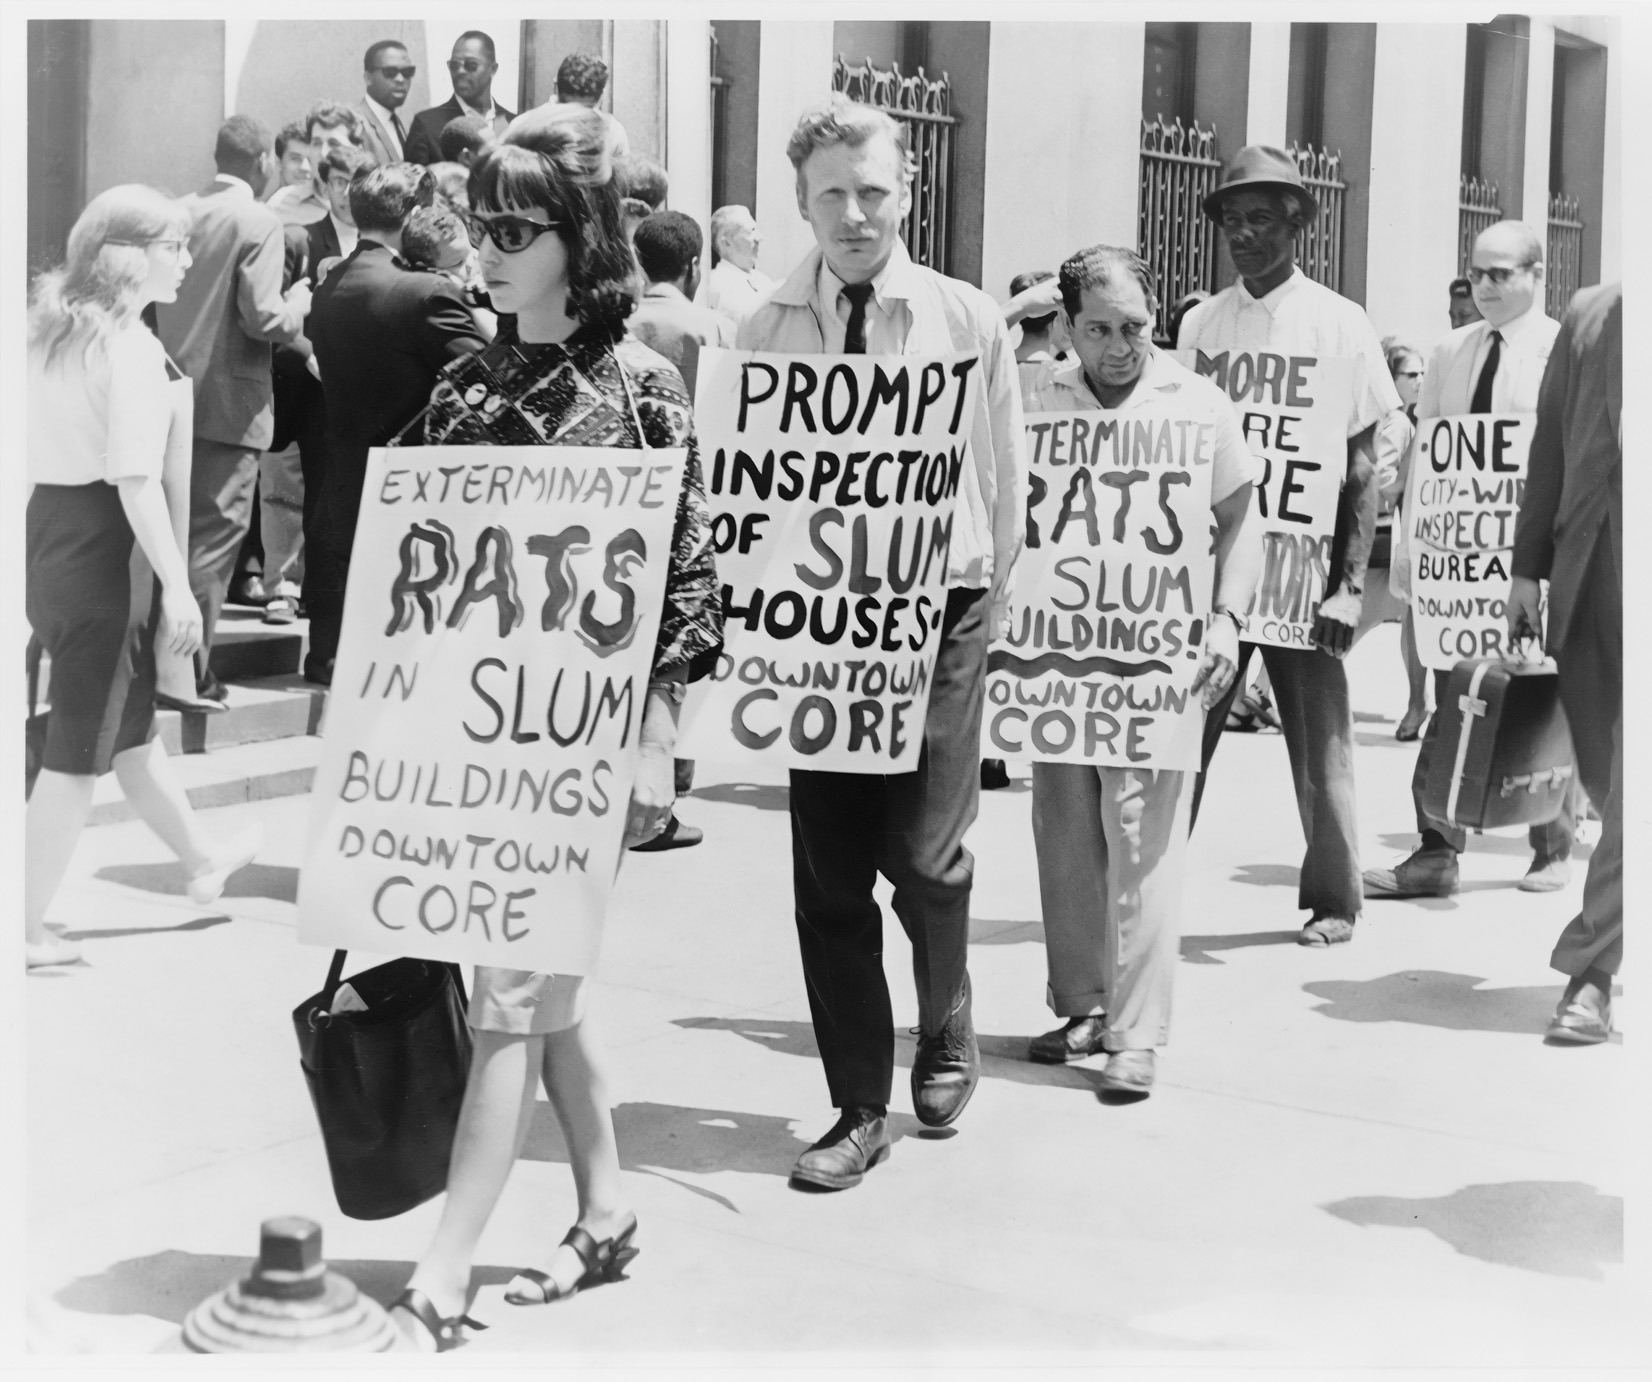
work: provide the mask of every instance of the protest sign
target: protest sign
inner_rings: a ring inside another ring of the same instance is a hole
[[[725,612],[725,649],[712,676],[692,689],[684,714],[683,755],[765,761],[779,766],[885,774],[916,770],[935,655],[947,601],[947,569],[958,490],[965,479],[979,368],[978,356],[827,356],[706,350],[700,358],[695,410]]]
[[[299,938],[307,943],[546,972],[589,974],[622,843],[686,452],[554,447],[445,447],[374,450],[369,456],[299,891]]]
[[[1515,524],[1523,492],[1534,414],[1479,414],[1421,419],[1404,508],[1411,563],[1411,599],[1418,654],[1425,667],[1448,672],[1460,660],[1506,655],[1505,604],[1510,586]]]
[[[1264,474],[1256,493],[1264,540],[1264,569],[1249,611],[1248,641],[1301,649],[1312,648],[1311,628],[1327,582],[1338,501],[1347,466],[1347,424],[1352,409],[1354,360],[1259,352],[1189,350],[1177,353],[1183,364],[1214,381],[1232,401],[1251,451],[1264,462]]]
[[[989,652],[985,752],[1041,761],[1182,770],[1199,768],[1203,708],[1192,686],[1199,667],[1213,593],[1211,479],[1216,430],[1208,416],[1193,416],[1173,397],[1121,413],[1036,413],[1027,417],[1025,453],[1030,464],[1026,546],[1018,564],[1007,637]]]

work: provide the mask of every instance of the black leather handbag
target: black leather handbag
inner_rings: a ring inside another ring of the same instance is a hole
[[[38,711],[38,692],[43,653],[43,648],[38,638],[31,636],[27,647],[26,662],[28,693],[28,710],[25,739],[25,796],[32,795],[33,787],[43,764],[47,736],[49,711]]]
[[[338,1206],[347,1217],[372,1221],[402,1214],[444,1190],[453,1140],[467,1079],[472,1047],[463,985],[456,966],[411,958],[396,959],[349,978],[349,982],[366,1005],[366,1011],[331,1013],[347,952],[336,950],[323,990],[305,1001],[293,1013],[302,1067],[319,1120]]]

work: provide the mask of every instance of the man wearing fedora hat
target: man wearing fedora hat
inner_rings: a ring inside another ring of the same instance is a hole
[[[1346,421],[1347,471],[1338,506],[1326,591],[1312,626],[1313,649],[1261,645],[1289,753],[1307,849],[1299,882],[1299,906],[1312,914],[1298,938],[1303,945],[1324,946],[1349,940],[1362,905],[1362,881],[1357,852],[1352,719],[1344,658],[1351,647],[1360,616],[1366,567],[1374,536],[1378,499],[1373,437],[1376,424],[1401,405],[1376,331],[1360,306],[1308,278],[1295,265],[1297,233],[1319,213],[1291,154],[1255,144],[1239,150],[1202,208],[1221,227],[1240,280],[1187,313],[1177,343],[1183,350],[1271,352],[1353,360],[1354,386]],[[1258,644],[1242,643],[1239,667],[1227,697],[1207,714],[1202,758],[1207,773],[1234,691],[1245,683],[1245,669]],[[1196,813],[1203,781],[1193,797]]]

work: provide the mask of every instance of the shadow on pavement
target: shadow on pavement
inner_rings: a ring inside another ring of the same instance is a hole
[[[1038,1064],[1027,1060],[1027,1045],[1034,1032],[1021,1035],[976,1034],[982,1060],[982,1075],[986,1078],[1006,1079],[1023,1084],[1077,1088],[1093,1092],[1101,1073],[1099,1069]],[[688,1029],[728,1031],[782,1054],[816,1059],[820,1058],[811,1024],[767,1018],[737,1019],[715,1018],[676,1018],[673,1024]],[[896,1032],[894,1055],[897,1068],[911,1069],[915,1039],[903,1029]],[[894,1119],[907,1117],[896,1113]],[[920,1126],[912,1119],[914,1130]]]
[[[100,1315],[145,1315],[181,1325],[188,1313],[208,1296],[248,1274],[252,1258],[167,1250],[146,1256],[122,1261],[95,1275],[76,1279],[56,1294],[55,1301],[67,1310]],[[402,1292],[415,1264],[407,1261],[362,1259],[328,1262],[328,1267],[353,1281],[362,1292],[386,1306]],[[472,1287],[506,1284],[515,1274],[516,1268],[479,1266],[472,1273]]]
[[[1265,887],[1298,887],[1300,882],[1300,866],[1264,863],[1260,864],[1242,864],[1232,876],[1230,881]]]
[[[1416,1199],[1382,1196],[1352,1198],[1321,1206],[1330,1214],[1360,1226],[1388,1226],[1425,1229],[1464,1255],[1488,1262],[1554,1275],[1603,1280],[1602,1266],[1622,1264],[1624,1246],[1624,1201],[1583,1183],[1530,1181],[1467,1186],[1446,1197]]]
[[[1180,958],[1185,962],[1197,964],[1224,964],[1211,952],[1296,943],[1299,932],[1292,930],[1223,935],[1185,936],[1180,937]]]
[[[993,920],[971,916],[969,923],[969,944],[1004,945],[1023,943],[1044,943],[1044,925],[1039,921]]]
[[[231,898],[259,897],[287,903],[295,903],[299,872],[297,867],[252,863],[230,877],[222,895]],[[181,864],[175,861],[156,863],[113,865],[98,870],[95,876],[100,879],[154,893],[179,896],[184,895],[187,879]]]
[[[1350,1022],[1405,1022],[1448,1029],[1514,1033],[1537,1035],[1543,1031],[1561,993],[1561,985],[1482,989],[1480,976],[1425,970],[1399,972],[1367,981],[1325,980],[1304,984],[1304,991],[1324,1001],[1313,1010],[1328,1017]]]
[[[201,917],[170,926],[126,927],[119,928],[67,930],[63,932],[66,939],[77,941],[145,935],[199,931],[232,922],[232,916],[220,915]]]
[[[691,798],[746,806],[761,810],[784,812],[789,809],[789,786],[780,784],[725,783],[695,789],[687,795]]]

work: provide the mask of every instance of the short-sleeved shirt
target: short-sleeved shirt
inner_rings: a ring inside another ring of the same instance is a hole
[[[1246,483],[1260,482],[1263,465],[1247,446],[1236,413],[1226,395],[1207,379],[1201,377],[1155,347],[1151,347],[1134,391],[1115,409],[1104,408],[1086,383],[1082,363],[1076,355],[1061,361],[1047,359],[1022,365],[1022,394],[1025,413],[1086,411],[1127,412],[1182,394],[1180,402],[1190,418],[1208,418],[1214,429],[1210,503],[1214,507]]]
[[[1295,270],[1285,282],[1259,299],[1252,296],[1240,280],[1189,311],[1180,326],[1178,348],[1207,351],[1273,351],[1355,360],[1354,394],[1345,434],[1354,437],[1402,405],[1389,373],[1380,339],[1363,308]]]
[[[38,351],[28,352],[27,430],[27,477],[30,484],[81,485],[139,477],[160,478],[173,412],[166,354],[159,340],[136,319],[83,357],[77,349],[66,350],[49,369]]]

